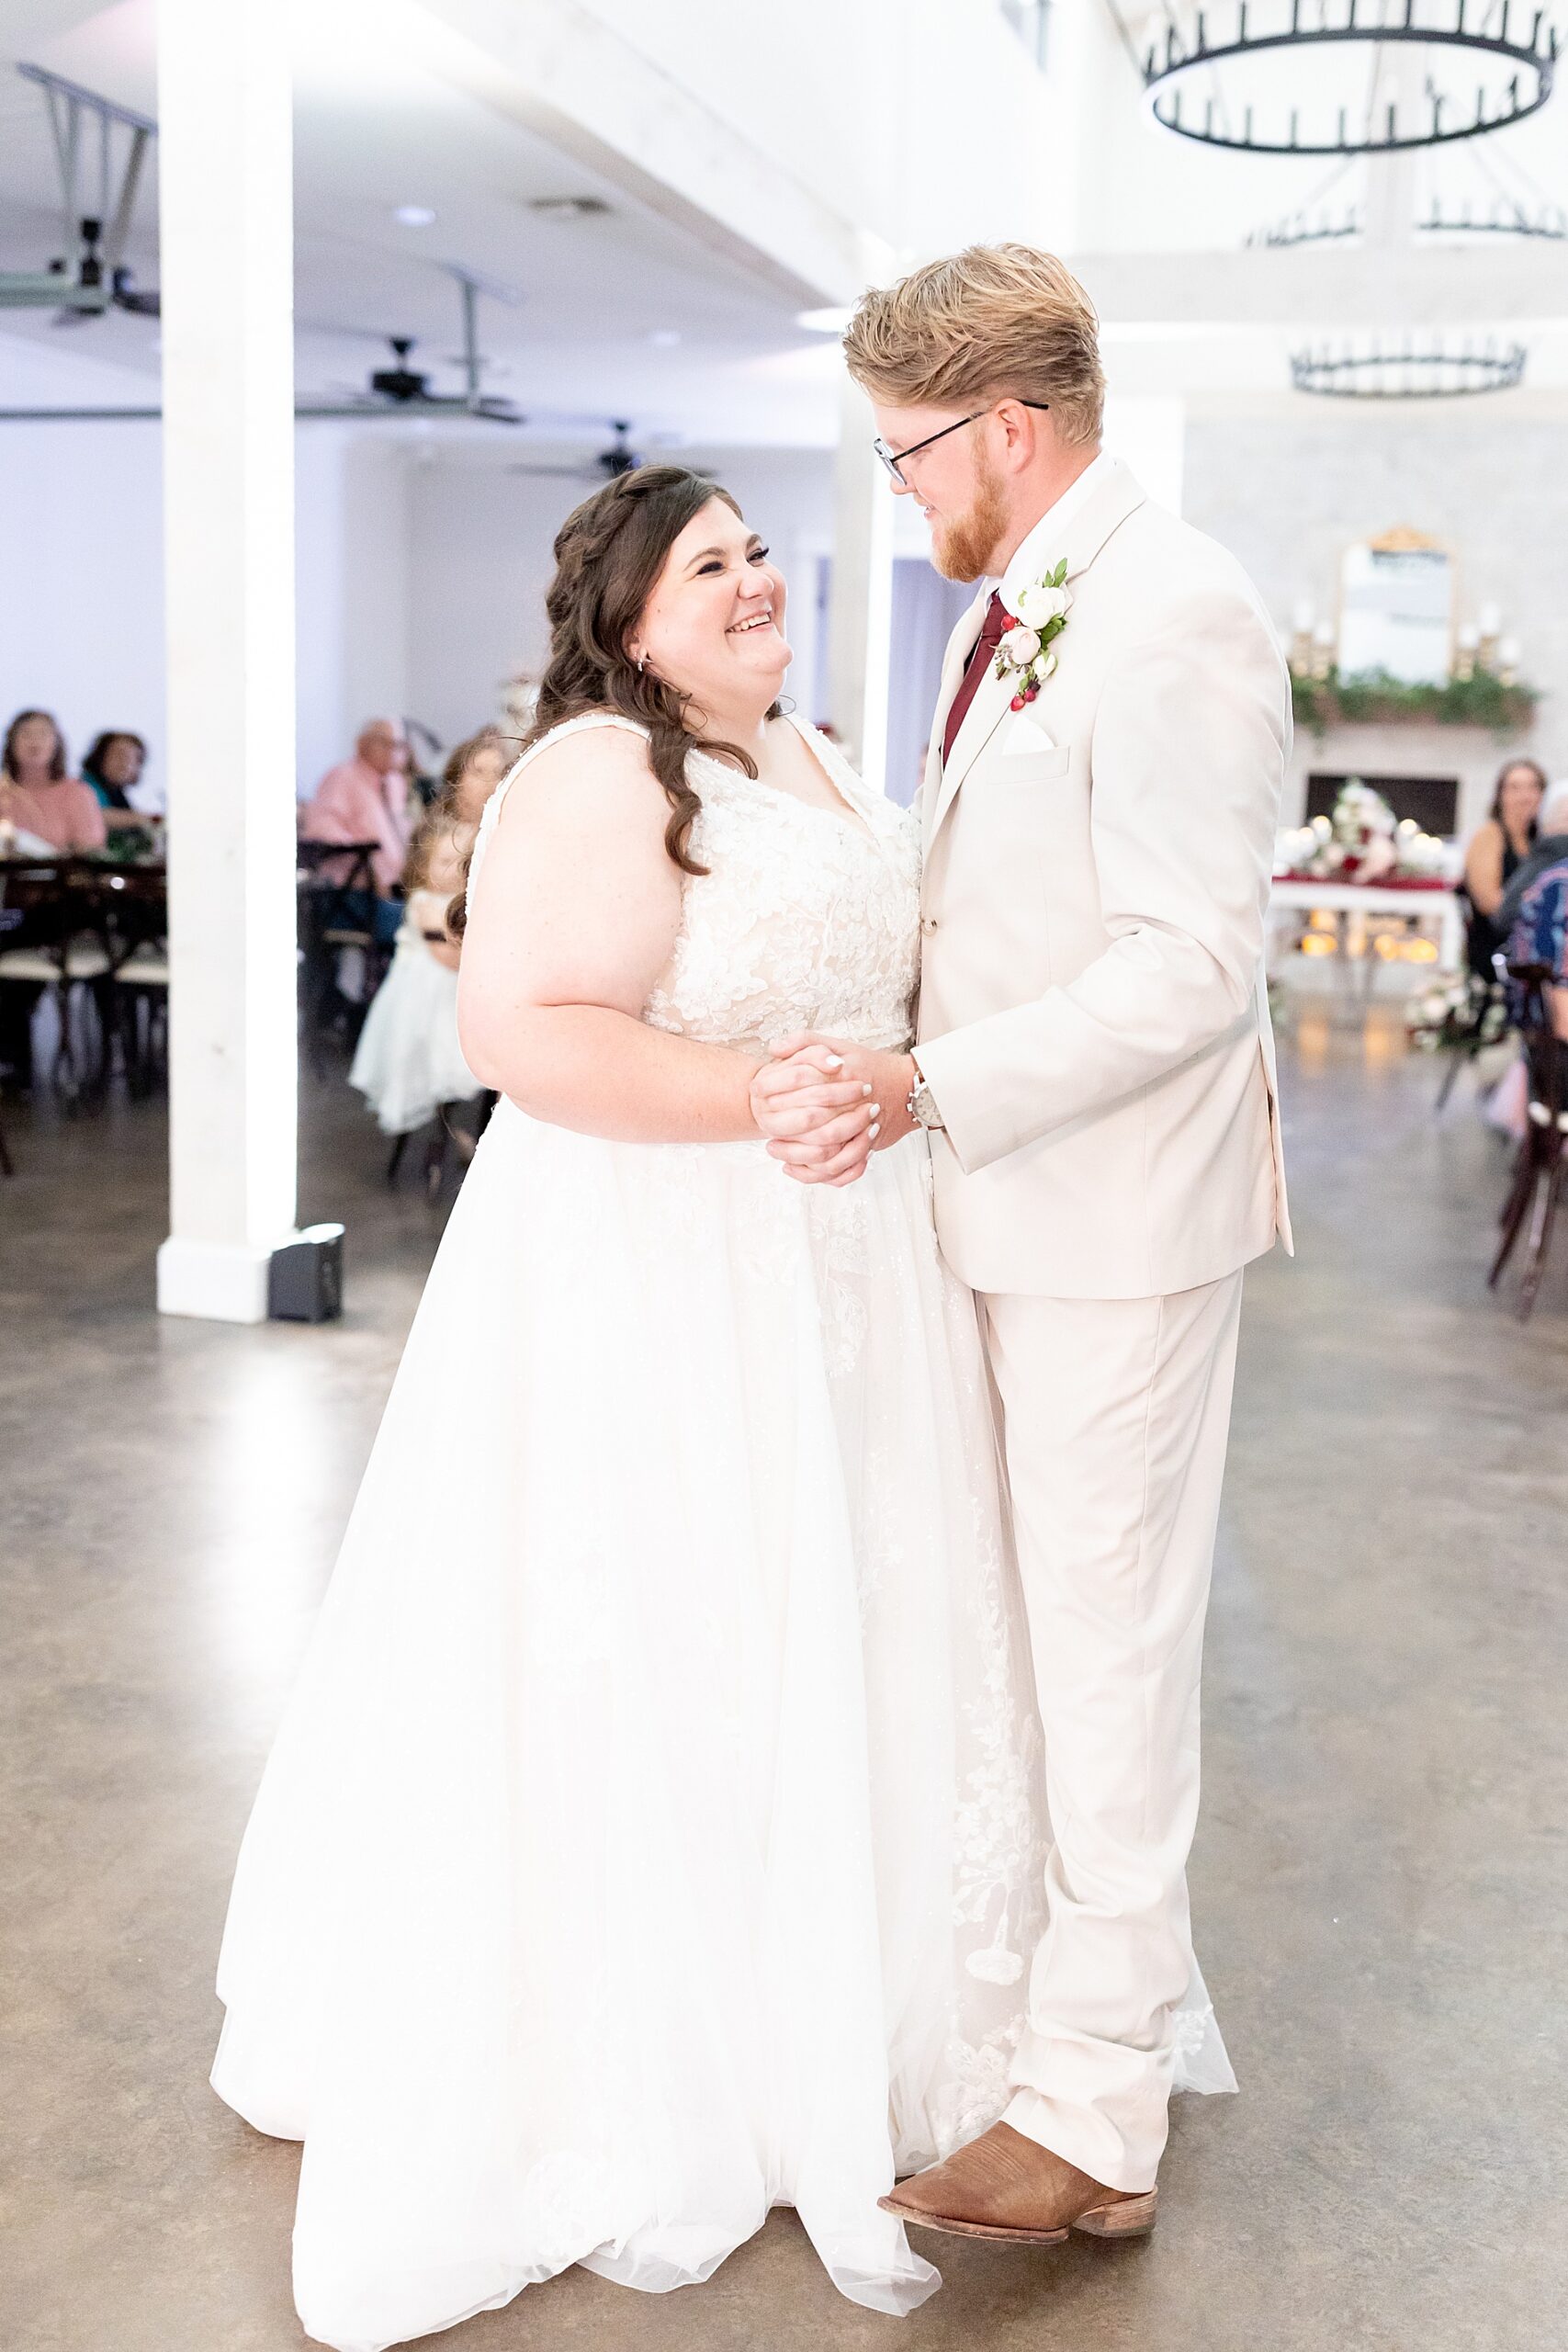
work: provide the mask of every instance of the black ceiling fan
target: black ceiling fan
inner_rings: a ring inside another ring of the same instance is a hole
[[[596,484],[611,481],[639,468],[645,460],[631,446],[632,423],[627,419],[605,419],[614,438],[608,446],[586,458],[571,463],[524,463],[507,468],[513,474],[576,480]]]

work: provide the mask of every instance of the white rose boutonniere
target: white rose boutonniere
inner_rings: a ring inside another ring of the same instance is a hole
[[[1065,558],[1039,582],[1026,584],[1018,592],[1016,623],[998,642],[994,675],[1000,679],[1012,677],[1017,684],[1010,707],[1016,710],[1032,701],[1059,664],[1053,641],[1066,627],[1072,599],[1065,585],[1067,566]]]

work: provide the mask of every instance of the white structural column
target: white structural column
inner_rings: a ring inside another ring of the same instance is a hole
[[[891,626],[894,492],[872,446],[874,421],[864,397],[846,374],[841,393],[834,491],[834,537],[829,614],[829,700],[831,718],[849,755],[872,788],[886,791]]]
[[[171,1233],[158,1254],[158,1304],[163,1312],[251,1322],[265,1317],[268,1258],[295,1225],[297,1144],[295,902],[291,102],[287,8],[266,0],[158,0],[161,227],[169,774]]]

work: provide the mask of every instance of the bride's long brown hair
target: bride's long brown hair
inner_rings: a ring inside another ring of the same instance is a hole
[[[523,752],[566,719],[597,710],[617,711],[647,727],[649,762],[671,805],[664,842],[671,859],[686,875],[707,872],[690,853],[687,840],[702,802],[686,777],[686,760],[697,732],[688,722],[692,697],[633,662],[626,649],[675,540],[707,503],[718,497],[739,517],[737,502],[712,480],[680,467],[637,468],[613,480],[568,515],[553,545],[557,569],[546,598],[551,630],[549,659],[541,681],[534,720],[520,747]],[[756,763],[740,746],[704,740],[703,748],[757,776]],[[461,894],[447,915],[450,931],[460,937],[467,917]]]

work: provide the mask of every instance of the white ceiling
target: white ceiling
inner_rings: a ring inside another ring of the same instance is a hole
[[[363,381],[392,332],[420,338],[415,362],[453,388],[458,301],[441,264],[457,261],[517,291],[519,302],[481,304],[481,343],[494,364],[487,383],[530,413],[529,439],[597,447],[602,418],[629,416],[639,447],[828,446],[835,438],[839,364],[833,342],[800,331],[785,297],[396,47],[373,0],[291,0],[297,13],[297,368],[302,390],[327,394]],[[1291,342],[1405,303],[1426,253],[1379,260],[1350,245],[1314,248],[1317,259],[1241,254],[1245,232],[1320,197],[1330,207],[1361,198],[1378,165],[1304,163],[1212,154],[1147,124],[1134,71],[1111,38],[1107,0],[1078,0],[1109,42],[1093,96],[1092,187],[1083,208],[1088,281],[1104,312],[1108,367],[1115,390],[1287,400],[1284,359]],[[39,267],[58,247],[53,163],[41,96],[10,70],[23,57],[154,113],[153,0],[7,0],[0,25],[0,267]],[[1568,246],[1474,242],[1448,249],[1435,281],[1467,323],[1495,292],[1500,332],[1525,323],[1531,397],[1561,397],[1568,383]],[[15,399],[147,400],[157,367],[156,324],[118,314],[61,331],[41,312],[7,312],[0,322],[0,370],[9,348]],[[1497,186],[1568,205],[1568,96],[1562,93],[1531,123],[1412,163],[1412,198],[1483,207]],[[146,187],[129,257],[145,282],[156,282],[155,186]],[[556,222],[528,209],[532,198],[596,194],[613,209],[595,220]],[[411,230],[391,217],[401,203],[432,207],[435,224]],[[1344,62],[1319,60],[1315,82],[1334,89]],[[478,444],[487,428],[452,427]],[[1135,34],[1145,13],[1122,4]]]
[[[297,45],[296,288],[298,377],[302,391],[327,393],[355,386],[389,358],[382,338],[395,333],[420,338],[414,362],[451,390],[459,328],[458,293],[441,265],[457,262],[517,294],[516,303],[481,299],[479,340],[491,365],[485,382],[537,420],[529,436],[600,435],[600,420],[626,415],[646,445],[671,444],[686,435],[753,444],[828,444],[835,433],[835,356],[830,344],[799,328],[788,302],[477,99],[448,86],[386,42],[366,42],[356,9],[315,7]],[[156,112],[152,0],[94,9],[78,0],[15,0],[0,28],[0,267],[39,268],[59,249],[57,187],[42,96],[10,69],[22,57],[148,113]],[[112,362],[141,379],[129,397],[144,398],[157,366],[157,324],[119,313],[60,330],[44,311],[8,311],[3,332],[39,346],[61,366],[62,398],[90,398],[74,361]],[[155,180],[144,187],[128,257],[142,282],[156,283]],[[597,195],[612,208],[599,218],[559,221],[529,210],[532,198]],[[434,226],[404,228],[392,216],[400,204],[434,209]]]

